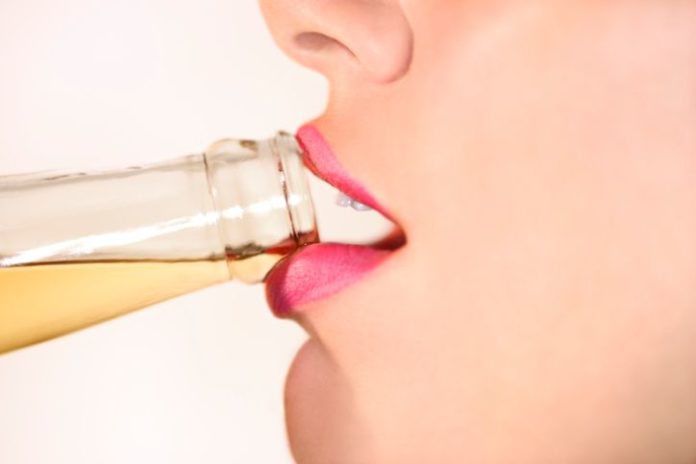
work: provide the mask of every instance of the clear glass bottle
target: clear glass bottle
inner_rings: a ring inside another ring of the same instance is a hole
[[[225,139],[212,145],[204,154],[183,157],[155,165],[136,166],[114,171],[63,174],[43,173],[0,177],[0,353],[55,337],[197,289],[234,279],[249,283],[261,282],[270,269],[285,255],[319,239],[308,173],[293,135],[282,133],[263,141]]]

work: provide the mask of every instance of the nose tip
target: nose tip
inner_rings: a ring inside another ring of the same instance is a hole
[[[339,78],[347,66],[357,66],[366,79],[378,83],[387,83],[397,80],[407,73],[411,62],[413,42],[411,27],[398,1],[394,0],[336,0],[329,2],[322,0],[261,0],[261,6],[275,40],[286,53],[296,61],[325,75],[330,81]]]

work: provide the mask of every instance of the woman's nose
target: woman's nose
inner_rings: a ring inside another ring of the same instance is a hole
[[[330,80],[337,79],[347,71],[356,70],[372,82],[385,83],[395,81],[404,75],[410,66],[413,44],[412,30],[398,0],[260,0],[261,8],[274,38],[281,48],[294,60],[325,75]]]

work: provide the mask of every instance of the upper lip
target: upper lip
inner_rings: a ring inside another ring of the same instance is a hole
[[[378,211],[388,218],[394,220],[392,215],[374,197],[362,184],[347,173],[319,132],[314,126],[306,125],[298,129],[297,138],[299,143],[303,149],[303,155],[305,164],[312,172],[350,197]]]
[[[376,243],[368,245],[350,245],[326,243],[313,244],[301,248],[279,262],[266,278],[266,294],[269,305],[276,315],[286,315],[306,303],[330,296],[355,282],[372,269],[376,267],[394,250],[405,244],[405,236],[392,215],[362,184],[347,173],[317,128],[312,125],[304,125],[297,131],[297,139],[303,150],[304,163],[313,173],[350,197],[376,210],[395,223],[394,231],[388,236]]]

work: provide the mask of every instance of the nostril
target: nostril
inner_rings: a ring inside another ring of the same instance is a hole
[[[306,32],[297,35],[295,38],[295,43],[301,48],[311,51],[319,51],[326,48],[327,46],[332,45],[337,41],[323,34],[315,32]]]
[[[321,33],[315,32],[304,32],[295,36],[294,41],[297,46],[304,51],[313,52],[321,52],[330,51],[336,49],[340,49],[347,52],[354,57],[355,57],[353,52],[341,42],[331,37]]]

